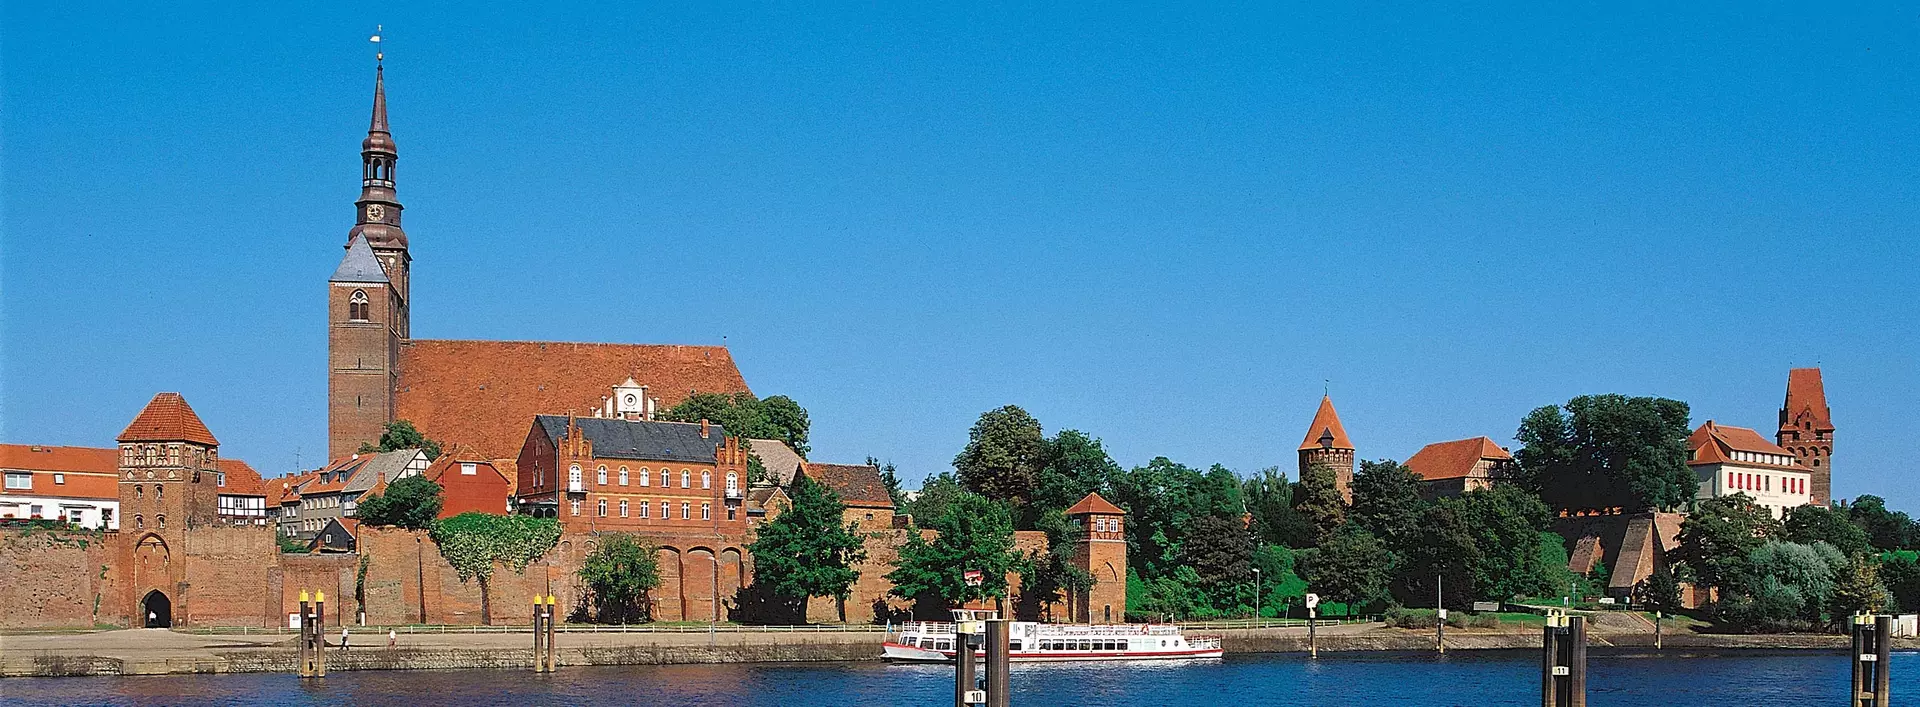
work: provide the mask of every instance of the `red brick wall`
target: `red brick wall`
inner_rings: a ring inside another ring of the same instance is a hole
[[[443,503],[439,518],[447,518],[466,512],[477,512],[502,515],[507,513],[507,501],[510,484],[488,463],[477,463],[475,475],[462,475],[460,462],[455,462],[437,479],[442,488]]]
[[[185,592],[175,602],[174,620],[177,624],[193,626],[267,626],[278,605],[267,592],[273,560],[278,553],[274,530],[263,527],[235,527],[213,526],[193,529],[184,533],[184,547],[175,552],[175,562],[184,562]]]
[[[127,617],[107,600],[113,593],[102,571],[112,563],[114,553],[105,533],[54,532],[8,528],[0,531],[0,605],[7,608],[0,612],[0,629],[90,627],[97,622],[124,624]],[[94,614],[97,601],[101,610],[99,615]]]
[[[347,285],[328,283],[329,349],[329,458],[340,458],[354,453],[363,442],[376,441],[393,414],[399,335],[394,326],[395,304],[388,286],[375,284]],[[370,313],[367,321],[351,321],[349,313],[350,298],[355,290],[364,291],[368,298]]]

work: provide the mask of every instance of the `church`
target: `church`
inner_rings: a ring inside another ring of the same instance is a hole
[[[342,259],[328,282],[328,458],[345,458],[381,436],[388,421],[410,420],[430,439],[471,449],[491,460],[516,457],[536,415],[600,409],[614,387],[630,378],[641,383],[646,409],[669,408],[695,393],[751,392],[726,347],[552,342],[418,339],[410,335],[412,259],[397,192],[397,147],[389,126],[383,66],[377,68],[370,124],[361,148],[363,170],[361,189]]]

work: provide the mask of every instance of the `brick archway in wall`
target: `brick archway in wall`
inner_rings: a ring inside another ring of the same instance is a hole
[[[138,539],[134,546],[132,587],[135,603],[131,625],[138,627],[147,627],[149,622],[147,605],[149,598],[157,594],[166,607],[167,615],[164,627],[170,627],[174,623],[177,598],[168,594],[173,582],[173,572],[170,549],[166,541],[156,534],[150,533]]]

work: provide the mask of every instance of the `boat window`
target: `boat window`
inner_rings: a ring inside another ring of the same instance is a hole
[[[1015,640],[1009,642],[1009,651],[1021,651],[1023,645],[1022,641]]]
[[[951,641],[943,640],[938,642],[937,647],[938,650],[948,650],[952,649]]]
[[[1164,639],[1160,640],[1161,647],[1166,647],[1168,642]]]

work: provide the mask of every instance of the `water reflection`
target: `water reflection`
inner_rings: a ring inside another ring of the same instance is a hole
[[[521,704],[854,707],[889,705],[941,705],[950,703],[952,669],[948,666],[861,664],[755,664],[568,668],[550,676],[511,671],[387,671],[337,672],[323,680],[304,682],[288,674],[264,674],[104,678],[14,679],[0,681],[0,702],[15,704],[181,705],[498,705]],[[1249,656],[1194,663],[1021,664],[1014,667],[1015,704],[1031,706],[1084,704],[1198,707],[1415,705],[1421,707],[1538,704],[1538,665],[1532,652],[1456,652],[1442,658],[1426,654],[1325,654],[1313,662],[1300,655]],[[1698,657],[1595,655],[1591,667],[1592,700],[1600,705],[1696,705],[1738,707],[1778,704],[1834,703],[1843,699],[1848,667],[1844,656],[1833,653],[1755,653]],[[1893,659],[1896,697],[1909,692],[1919,679],[1920,655],[1900,652]]]

